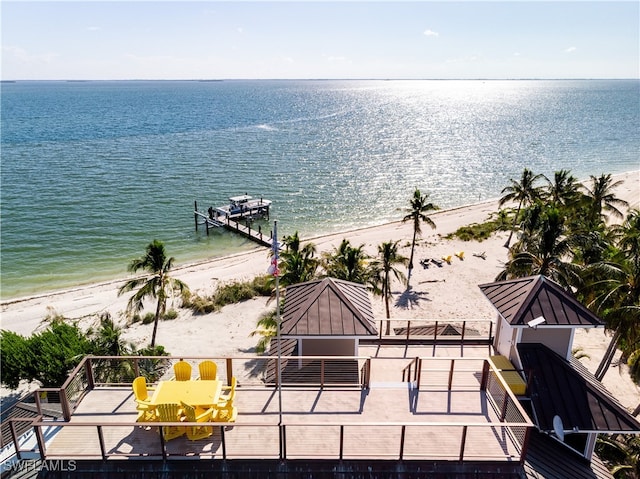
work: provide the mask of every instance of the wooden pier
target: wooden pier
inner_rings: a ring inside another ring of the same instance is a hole
[[[262,232],[261,226],[258,226],[258,230],[252,229],[250,225],[251,218],[257,213],[268,218],[270,203],[258,208],[249,208],[238,213],[221,214],[221,209],[209,207],[208,214],[198,210],[197,201],[194,201],[194,218],[196,232],[200,225],[204,225],[208,236],[210,228],[215,228],[222,227],[230,231],[241,235],[263,246],[273,248],[272,230],[267,234]]]

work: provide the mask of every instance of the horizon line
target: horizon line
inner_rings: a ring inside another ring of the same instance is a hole
[[[332,78],[279,78],[275,77],[271,78],[175,78],[171,79],[153,78],[125,78],[103,79],[76,79],[72,78],[60,79],[0,79],[0,83],[35,82],[106,82],[111,81],[115,82],[124,81],[159,81],[210,82],[235,81],[547,81],[552,80],[556,81],[611,80],[640,80],[640,77],[515,77],[511,78],[507,77],[488,77],[466,78],[462,77],[438,78],[375,78],[371,77],[353,78],[344,78],[340,77]]]

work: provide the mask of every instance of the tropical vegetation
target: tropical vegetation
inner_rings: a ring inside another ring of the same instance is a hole
[[[509,201],[518,201],[518,207],[512,215],[512,232],[517,239],[509,249],[509,259],[497,279],[507,279],[539,274],[545,275],[575,293],[579,300],[605,321],[606,327],[613,333],[609,348],[596,372],[596,377],[601,380],[611,362],[617,347],[621,348],[623,361],[633,356],[640,348],[640,212],[631,209],[625,218],[622,209],[629,205],[615,195],[615,189],[621,185],[608,174],[593,177],[583,186],[566,170],[557,171],[551,181],[526,169],[519,183],[512,180],[512,186],[504,189],[508,193],[500,201],[501,206]],[[546,185],[536,185],[542,179],[546,179]],[[611,221],[624,219],[621,224]]]
[[[123,340],[121,327],[115,325],[109,314],[104,314],[98,318],[98,328],[82,331],[78,326],[61,315],[53,314],[44,319],[49,326],[44,330],[27,337],[5,330],[0,331],[0,340],[2,344],[0,351],[0,359],[2,366],[0,378],[1,383],[12,389],[17,388],[21,381],[36,382],[42,387],[60,387],[66,380],[69,374],[86,355],[103,356],[123,356],[127,355],[146,356],[163,356],[168,355],[162,346],[137,350],[135,346]],[[95,364],[94,372],[96,382],[123,382],[133,380],[135,375],[132,362],[116,359],[105,359]],[[163,374],[166,364],[161,360],[139,359],[139,372],[151,380],[155,380]]]
[[[153,329],[150,346],[155,347],[157,329],[159,320],[165,313],[168,298],[177,293],[181,295],[189,290],[188,286],[183,282],[168,275],[175,260],[172,256],[168,258],[162,241],[154,240],[146,248],[145,256],[132,260],[128,267],[129,272],[135,273],[141,270],[148,272],[146,276],[130,279],[120,288],[118,294],[120,295],[137,289],[128,302],[127,311],[137,313],[142,310],[146,299],[155,299],[156,303]]]
[[[410,280],[412,270],[414,266],[413,260],[416,240],[422,233],[421,224],[425,223],[433,229],[437,228],[434,222],[427,214],[431,211],[439,210],[439,207],[428,201],[429,194],[423,194],[416,188],[410,202],[410,206],[408,210],[408,214],[403,217],[403,222],[411,221],[413,225],[413,232],[410,256],[408,262],[407,286]]]

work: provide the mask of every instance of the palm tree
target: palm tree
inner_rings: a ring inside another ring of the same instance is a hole
[[[378,257],[371,265],[371,281],[374,294],[380,294],[385,302],[386,314],[386,318],[390,320],[390,315],[389,300],[392,296],[391,287],[392,275],[397,279],[404,282],[405,278],[403,273],[394,266],[399,265],[407,265],[408,259],[398,253],[398,245],[399,241],[390,241],[382,243],[378,247]],[[390,324],[387,320],[387,330],[386,334],[390,334]]]
[[[595,226],[598,222],[605,222],[604,211],[618,218],[624,218],[624,214],[617,207],[628,207],[628,202],[616,197],[614,191],[618,187],[624,182],[621,180],[614,182],[611,174],[602,174],[600,177],[590,176],[591,182],[590,187],[585,187],[589,210],[589,222],[591,226]]]
[[[592,265],[590,269],[596,277],[603,278],[590,285],[596,291],[593,302],[602,313],[609,329],[615,331],[606,352],[595,374],[596,378],[600,379],[604,377],[618,346],[622,344],[624,353],[629,355],[637,348],[640,337],[640,210],[631,210],[623,224],[613,228],[619,239],[617,245],[619,250],[611,260]]]
[[[555,172],[553,181],[548,180],[547,193],[552,203],[557,207],[564,206],[569,206],[579,198],[580,186],[576,178],[571,175],[570,170],[563,169]]]
[[[598,456],[603,460],[610,470],[614,478],[621,479],[636,479],[640,478],[640,436],[636,435],[618,435],[620,434],[606,435],[602,434],[597,437],[596,450]]]
[[[136,278],[127,281],[119,290],[118,295],[139,288],[129,301],[127,307],[128,312],[138,312],[143,309],[144,301],[148,298],[157,299],[153,331],[150,346],[154,348],[159,318],[165,313],[167,300],[170,295],[177,293],[181,294],[189,291],[188,286],[183,282],[168,275],[174,263],[174,257],[167,258],[162,241],[154,240],[146,248],[146,254],[140,258],[132,260],[128,267],[129,271],[134,273],[140,270],[148,271],[149,275],[144,277]]]
[[[131,343],[125,341],[122,337],[122,328],[116,325],[108,313],[104,313],[100,318],[100,327],[95,331],[89,330],[87,334],[91,337],[94,350],[93,354],[100,356],[118,356],[131,355],[136,353],[135,346]],[[96,380],[100,382],[123,382],[135,378],[132,362],[115,359],[100,360],[95,366],[95,370]]]
[[[277,334],[277,326],[276,309],[265,312],[261,315],[256,324],[256,329],[250,333],[250,337],[259,336],[259,339],[255,349],[257,354],[263,354],[268,350],[270,342]]]
[[[367,266],[367,261],[369,257],[364,250],[364,244],[354,248],[347,239],[343,239],[339,247],[333,249],[332,253],[323,253],[323,266],[327,276],[348,281],[364,284],[367,281],[369,272]]]
[[[301,242],[297,230],[293,235],[282,238],[286,249],[280,253],[280,267],[281,271],[280,276],[280,282],[283,286],[295,284],[308,281],[313,280],[319,263],[315,257],[316,251],[316,246],[312,243],[308,243],[301,247]]]
[[[409,212],[403,219],[403,223],[411,219],[413,223],[413,235],[411,251],[408,266],[408,270],[407,287],[410,280],[413,264],[414,252],[417,236],[421,235],[421,223],[424,222],[432,228],[435,229],[436,225],[426,213],[430,211],[434,211],[439,209],[439,207],[428,201],[429,194],[422,195],[419,189],[416,188],[414,192],[413,196],[410,200],[410,207],[407,211]]]
[[[563,217],[558,209],[553,207],[543,208],[538,204],[530,209],[536,211],[535,215],[525,214],[526,233],[518,243],[514,244],[512,258],[505,264],[505,268],[499,275],[497,280],[502,280],[533,275],[544,275],[566,287],[575,286],[580,284],[579,266],[565,260],[572,254],[569,242],[564,235]]]
[[[509,248],[512,236],[519,217],[520,211],[523,205],[532,204],[540,195],[539,190],[535,185],[536,181],[543,177],[540,174],[534,175],[531,170],[525,168],[519,183],[511,178],[511,185],[504,188],[501,193],[505,195],[501,197],[499,201],[499,206],[502,207],[506,202],[517,201],[518,205],[513,221],[510,234],[504,247]]]

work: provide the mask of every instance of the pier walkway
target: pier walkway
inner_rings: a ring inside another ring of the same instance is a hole
[[[261,216],[266,216],[268,220],[269,209],[268,205],[255,210],[250,207],[241,212],[237,213],[220,214],[220,208],[209,208],[209,213],[207,214],[198,210],[197,202],[194,202],[194,217],[196,232],[200,225],[204,225],[208,236],[210,228],[222,227],[230,231],[241,235],[263,246],[273,248],[273,240],[271,231],[267,234],[262,232],[261,226],[258,226],[258,230],[252,229],[248,220],[257,213]]]

